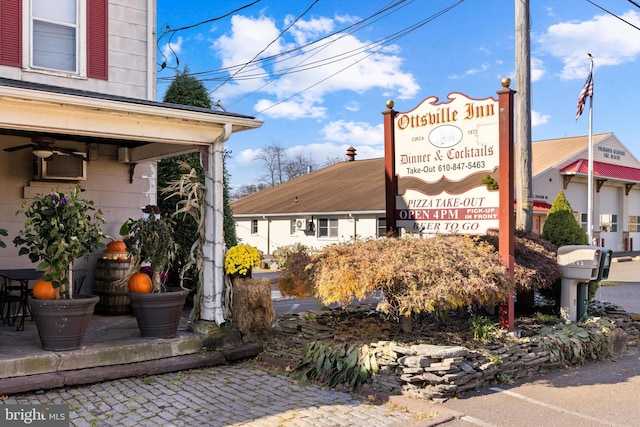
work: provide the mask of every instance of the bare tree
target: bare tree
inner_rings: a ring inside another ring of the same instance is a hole
[[[267,169],[267,174],[258,179],[263,182],[269,186],[273,186],[284,182],[284,169],[286,158],[286,153],[284,148],[276,142],[273,142],[263,149],[255,156],[255,160],[259,160],[263,162]]]
[[[339,163],[345,161],[345,160],[344,156],[335,156],[333,157],[327,157],[325,160],[325,161],[321,167],[326,167],[336,163]]]
[[[268,187],[265,183],[259,183],[257,184],[249,184],[240,186],[233,194],[232,197],[233,200],[249,195],[253,194]]]
[[[318,168],[316,164],[312,161],[310,157],[306,157],[301,154],[297,154],[292,160],[286,161],[284,170],[288,181],[289,180],[304,175]]]

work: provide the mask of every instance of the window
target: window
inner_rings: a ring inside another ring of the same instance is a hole
[[[378,237],[382,237],[386,235],[387,231],[386,222],[386,217],[379,217],[377,221],[378,223],[377,229],[378,229],[377,235]]]
[[[258,221],[257,219],[253,219],[251,225],[251,234],[258,234]]]
[[[640,231],[640,216],[629,216],[628,223],[629,221],[629,231],[632,232],[636,232]]]
[[[108,81],[108,0],[56,0],[0,0],[0,64],[14,67],[37,68],[74,74]],[[23,64],[23,46],[28,55],[28,64]],[[26,15],[23,21],[23,9]]]
[[[53,2],[49,0],[32,0],[31,15],[31,30],[32,34],[31,57],[31,63],[35,67],[78,73],[78,9],[77,0],[60,0]]]
[[[607,232],[617,232],[617,215],[613,214],[601,214],[599,219],[600,221],[600,231]]]
[[[323,237],[338,238],[338,219],[332,219],[322,218],[318,220],[318,237]]]
[[[580,215],[580,224],[585,232],[589,233],[589,229],[587,225],[588,219],[588,214],[584,213]]]

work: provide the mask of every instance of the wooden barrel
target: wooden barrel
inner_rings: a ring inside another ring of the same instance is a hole
[[[128,289],[126,284],[121,283],[126,277],[130,262],[129,260],[119,260],[97,259],[94,281],[94,294],[100,297],[100,301],[95,305],[95,313],[101,315],[120,315],[131,314],[132,312],[128,295]]]

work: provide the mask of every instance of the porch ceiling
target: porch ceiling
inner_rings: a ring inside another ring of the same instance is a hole
[[[225,124],[231,124],[232,133],[261,127],[262,123],[252,117],[199,108],[71,90],[42,85],[0,79],[0,134],[37,135],[47,135],[55,138],[87,142],[108,143],[131,148],[131,161],[135,162],[160,158],[194,150],[194,145],[212,144],[222,132]]]

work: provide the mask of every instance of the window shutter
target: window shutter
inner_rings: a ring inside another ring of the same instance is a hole
[[[87,0],[87,77],[108,80],[108,0]]]
[[[0,0],[0,64],[10,66],[21,67],[22,52],[22,0]]]

